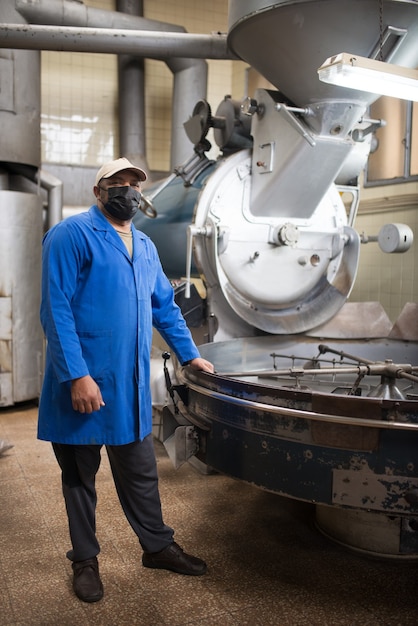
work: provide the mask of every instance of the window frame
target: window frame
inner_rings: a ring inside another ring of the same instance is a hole
[[[370,155],[365,168],[364,177],[364,187],[368,188],[398,184],[418,181],[418,174],[411,174],[412,150],[416,153],[415,158],[418,164],[418,127],[415,132],[415,139],[413,142],[413,128],[414,104],[416,108],[415,113],[416,120],[418,120],[418,102],[406,101],[397,101],[404,103],[406,107],[405,114],[405,124],[404,135],[401,141],[403,148],[403,175],[391,178],[382,178],[369,180],[369,165]],[[370,117],[373,117],[373,103],[369,109]],[[381,96],[388,100],[397,100],[394,98],[390,98],[386,96]]]

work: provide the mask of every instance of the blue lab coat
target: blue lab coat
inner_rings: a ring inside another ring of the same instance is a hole
[[[200,356],[174,298],[173,288],[163,272],[155,246],[148,236],[132,227],[133,239],[133,256],[132,260],[120,237],[95,204],[89,211],[66,219],[55,226],[45,235],[43,246],[41,321],[47,341],[45,372],[39,408],[38,435],[39,439],[68,444],[100,444],[123,445],[144,438],[152,431],[152,408],[150,386],[150,357],[153,326],[157,329],[182,363]],[[70,380],[91,374],[100,388],[106,406],[90,414],[82,414],[72,409]]]

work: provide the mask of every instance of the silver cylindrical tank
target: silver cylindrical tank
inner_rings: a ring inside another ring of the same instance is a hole
[[[25,164],[38,168],[41,160],[40,137],[40,51],[0,49],[0,126],[2,130],[2,138],[0,144],[0,162]],[[26,23],[24,19],[16,10],[14,1],[4,0],[0,3],[0,23]]]
[[[19,402],[39,397],[41,378],[43,346],[42,332],[39,320],[41,256],[40,244],[43,232],[41,199],[35,195],[17,191],[1,190],[0,195],[0,265],[1,269],[0,280],[0,406],[7,406]]]

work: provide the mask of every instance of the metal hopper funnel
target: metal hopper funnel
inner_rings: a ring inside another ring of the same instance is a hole
[[[230,0],[228,45],[239,57],[248,63],[269,81],[298,107],[324,100],[346,100],[361,102],[367,105],[377,99],[376,95],[326,85],[318,80],[317,70],[327,58],[342,52],[373,58],[412,68],[418,67],[418,3],[414,0],[282,0],[274,2],[267,0]]]

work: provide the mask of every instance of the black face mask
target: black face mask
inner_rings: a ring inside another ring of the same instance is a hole
[[[137,190],[130,186],[120,186],[116,187],[111,187],[107,189],[108,195],[108,200],[104,205],[107,212],[113,217],[119,220],[124,221],[132,219],[138,209],[141,198],[141,193]]]

